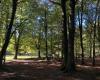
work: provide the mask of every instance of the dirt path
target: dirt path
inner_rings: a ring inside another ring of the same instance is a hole
[[[100,71],[99,67],[97,70],[97,68],[95,69],[91,68],[83,67],[82,68],[78,66],[79,67],[78,71],[72,74],[72,75],[65,73],[64,73],[59,70],[60,64],[58,63],[53,63],[49,62],[49,63],[45,61],[40,61],[24,60],[18,60],[14,61],[6,63],[6,67],[4,71],[0,72],[0,80],[100,80]]]

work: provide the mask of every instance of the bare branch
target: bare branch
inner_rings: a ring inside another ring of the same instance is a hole
[[[49,0],[49,2],[50,2],[57,5],[61,6],[61,4],[52,0]]]

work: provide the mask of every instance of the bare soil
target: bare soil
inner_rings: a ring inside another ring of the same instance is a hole
[[[10,62],[7,62],[4,66],[0,71],[0,80],[100,80],[100,66],[97,66],[93,67],[89,65],[77,65],[77,71],[71,74],[65,73],[64,74],[61,70],[60,72],[60,68],[61,64],[58,62],[48,62],[44,60],[14,60]]]

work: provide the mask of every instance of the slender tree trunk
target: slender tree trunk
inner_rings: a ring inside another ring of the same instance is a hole
[[[19,51],[19,45],[20,39],[22,32],[19,32],[18,39],[15,34],[15,54],[14,59],[18,59],[17,58]]]
[[[18,54],[19,50],[18,52],[19,45],[16,41],[15,46],[15,54],[14,59],[17,59]]]
[[[90,44],[89,42],[90,46],[90,53],[89,58],[92,58],[92,40],[91,42],[92,38],[92,34],[91,36],[92,33],[88,35],[90,35],[90,41],[89,39]]]
[[[47,10],[45,8],[45,23],[44,21],[45,27],[45,36],[46,46],[45,44],[46,50],[46,59],[49,60],[48,55],[48,43],[47,34],[48,30],[47,19]]]
[[[39,49],[38,49],[38,58],[40,59],[41,58],[40,47],[39,47]],[[40,45],[39,45],[40,46]]]
[[[17,52],[18,52],[17,48],[18,50],[17,45],[17,41],[16,34],[16,30],[15,32],[15,36],[14,34],[15,40],[15,46],[14,44],[15,52],[14,59],[17,59]]]
[[[78,42],[76,41],[75,47],[76,49],[75,54],[76,52],[75,57],[77,63],[78,57]]]
[[[7,48],[10,40],[10,38],[12,27],[14,20],[14,19],[16,12],[17,4],[17,0],[12,0],[13,4],[12,12],[11,19],[11,20],[7,29],[5,40],[4,44],[0,53],[1,53],[0,56],[0,65],[2,65],[3,56],[5,55],[6,51]]]
[[[94,67],[95,65],[95,42],[96,30],[96,26],[94,26],[94,30],[93,39],[93,62],[92,63]]]
[[[83,24],[82,26],[83,22],[83,0],[82,0],[81,5],[81,18],[80,31],[80,35],[81,47],[82,53],[81,57],[82,55],[82,61],[81,63],[83,66],[84,62],[84,54],[83,41],[83,36],[82,38],[83,30],[82,31]]]
[[[78,15],[79,16],[80,42],[81,43],[81,51],[82,53],[81,53],[81,57],[82,57],[81,64],[83,65],[84,64],[84,48],[83,48],[83,37],[82,38],[83,30],[82,30],[82,27],[83,25],[82,25],[83,24],[83,0],[81,1],[81,15],[78,10],[78,12],[79,14]],[[82,16],[80,17],[80,15]],[[81,19],[80,19],[81,18]]]
[[[38,58],[41,58],[40,48],[41,46],[41,32],[39,32],[39,36],[38,43]],[[40,30],[41,30],[41,29],[40,28]]]
[[[23,20],[20,24],[20,25],[16,27],[22,27],[20,30],[20,28],[17,30],[15,30],[15,52],[14,59],[18,59],[17,58],[19,52],[20,40],[20,39],[22,35],[22,33],[24,29],[25,28],[21,26],[25,20]],[[17,32],[16,31],[18,31],[18,35]]]
[[[97,17],[97,13],[99,2],[99,0],[97,2],[96,9],[95,18],[95,22],[93,28],[93,60],[92,65],[95,66],[95,45],[96,33],[96,23]]]
[[[98,17],[98,23],[97,27],[98,26],[97,30],[98,32],[97,31],[98,35],[99,46],[98,46],[100,50],[100,14]],[[100,54],[100,51],[98,51],[99,52]]]
[[[51,47],[51,53],[53,59],[53,40],[52,36],[53,32],[51,28],[51,41],[50,39]]]

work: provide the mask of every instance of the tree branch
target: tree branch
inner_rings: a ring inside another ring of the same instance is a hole
[[[10,38],[10,40],[15,32],[15,30],[11,33]]]
[[[16,2],[19,4],[25,2],[24,0],[20,1]]]
[[[52,0],[49,0],[49,2],[50,2],[57,5],[61,6],[61,4]]]

